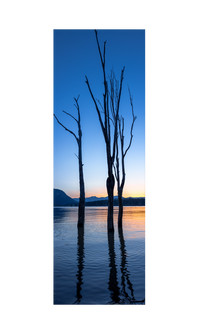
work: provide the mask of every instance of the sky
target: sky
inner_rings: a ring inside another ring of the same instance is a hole
[[[54,113],[62,124],[78,136],[78,129],[76,121],[61,111],[64,110],[77,118],[77,110],[74,104],[74,98],[79,96],[79,104],[81,117],[83,166],[86,197],[94,196],[103,197],[107,196],[106,186],[107,172],[106,147],[95,106],[85,81],[87,75],[94,97],[103,104],[103,73],[94,30],[54,30]],[[113,68],[116,78],[120,81],[121,70],[125,66],[119,114],[124,117],[124,134],[125,138],[124,149],[129,146],[132,117],[128,86],[133,97],[134,114],[137,118],[134,125],[132,144],[125,158],[125,167],[126,179],[123,193],[123,197],[138,197],[145,196],[145,30],[98,30],[99,43],[102,51],[106,40],[106,73],[108,77]],[[54,168],[54,188],[62,190],[72,198],[79,197],[79,188],[78,153],[78,146],[74,136],[62,128],[54,118],[53,140]],[[114,195],[117,195],[117,185],[115,181]]]

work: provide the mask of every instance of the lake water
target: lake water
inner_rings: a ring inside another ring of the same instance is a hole
[[[86,207],[85,224],[84,228],[77,228],[77,223],[78,211],[77,207],[56,207],[54,210],[54,304],[145,304],[145,207],[124,207],[123,226],[122,231],[118,231],[117,223],[118,207],[114,207],[114,225],[115,229],[114,233],[107,232],[107,207]]]

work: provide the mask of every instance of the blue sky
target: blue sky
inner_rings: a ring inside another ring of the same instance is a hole
[[[79,101],[82,131],[84,173],[86,197],[94,195],[99,196],[107,196],[106,189],[107,167],[105,145],[96,110],[85,81],[85,75],[87,75],[94,97],[103,102],[103,75],[94,30],[54,30],[54,112],[62,124],[77,134],[78,134],[77,124],[73,119],[62,112],[63,109],[77,118],[77,110],[74,105],[74,97],[80,95]],[[101,49],[106,39],[106,75],[110,74],[111,69],[115,71],[116,78],[120,81],[121,69],[125,66],[124,78],[120,106],[120,114],[125,118],[125,148],[129,145],[130,131],[132,116],[128,89],[129,85],[133,98],[134,112],[137,117],[133,130],[133,141],[125,159],[126,179],[123,196],[145,196],[145,161],[145,30],[98,30],[98,36]],[[64,130],[54,118],[54,187],[62,190],[71,197],[79,197],[78,161],[74,154],[78,154],[78,147],[74,136]],[[115,185],[115,196],[118,190]]]

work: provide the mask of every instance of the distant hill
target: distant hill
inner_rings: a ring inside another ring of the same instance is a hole
[[[76,198],[72,199],[71,197],[67,196],[65,192],[61,190],[58,189],[54,189],[54,206],[78,206],[79,198]],[[93,196],[85,199],[85,206],[108,206],[108,197],[101,197],[99,198],[95,196]],[[136,198],[130,197],[128,198],[123,198],[123,206],[145,206],[145,197]],[[114,195],[114,206],[118,206],[118,197]]]
[[[145,199],[144,197],[138,198],[134,198],[131,197],[127,198],[123,198],[123,206],[145,206]],[[86,201],[85,206],[108,206],[108,199],[106,200],[102,200],[87,202]],[[116,197],[114,197],[114,206],[118,206],[118,198]]]
[[[102,197],[90,196],[92,197],[85,198],[85,202],[92,202],[97,201],[108,200],[108,197]],[[72,198],[76,201],[79,202],[79,198]],[[116,199],[119,197],[115,196],[114,195],[114,199]]]
[[[58,189],[54,189],[54,206],[77,206],[78,204],[75,200],[68,196],[66,194],[64,191]]]

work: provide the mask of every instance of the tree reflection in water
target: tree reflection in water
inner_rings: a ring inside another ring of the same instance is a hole
[[[75,304],[79,304],[81,301],[82,297],[81,293],[83,281],[83,277],[84,259],[84,226],[78,226],[77,247],[77,263],[78,261],[77,268],[77,275],[76,273],[77,279],[77,285],[76,300],[74,303]]]
[[[129,278],[130,274],[127,268],[127,256],[124,238],[123,236],[123,232],[122,228],[118,228],[118,231],[120,243],[121,259],[121,263],[120,267],[121,271],[121,280],[122,290],[122,294],[127,301],[128,299],[129,303],[131,303],[135,301],[134,295],[133,294],[134,292],[132,284]],[[127,280],[127,284],[129,289],[131,293],[131,295],[130,297],[126,291],[126,285],[125,280]]]
[[[111,293],[110,296],[112,300],[109,304],[113,304],[120,303],[120,296],[119,298],[120,291],[118,285],[117,276],[117,272],[115,260],[116,256],[114,248],[114,232],[112,231],[108,231],[108,246],[109,258],[110,264],[109,262],[110,272],[109,276],[108,289],[109,289]]]
[[[130,280],[130,273],[128,269],[127,254],[123,232],[123,228],[118,228],[118,234],[119,236],[121,260],[120,264],[121,280],[121,288],[118,284],[117,274],[116,257],[114,239],[114,231],[107,232],[108,240],[108,245],[109,263],[110,271],[109,275],[108,288],[110,292],[110,296],[111,300],[108,304],[144,304],[145,300],[137,301],[135,299],[133,286]],[[85,259],[84,250],[84,226],[78,227],[77,246],[77,271],[76,278],[77,276],[76,295],[76,300],[73,304],[80,304],[82,299],[81,291],[83,286],[83,279],[84,257]]]
[[[124,238],[123,236],[123,232],[122,228],[118,228],[119,239],[120,243],[121,259],[120,269],[121,273],[121,287],[122,285],[121,291],[118,286],[117,275],[117,271],[115,259],[116,257],[114,246],[114,232],[108,232],[108,238],[109,260],[109,264],[110,270],[108,288],[110,290],[111,294],[110,293],[111,300],[108,304],[134,304],[138,303],[140,304],[144,304],[144,299],[140,301],[136,301],[134,295],[134,291],[133,286],[129,278],[130,274],[127,267],[128,266],[127,261],[127,255]],[[130,292],[128,293],[126,289],[126,283]]]

